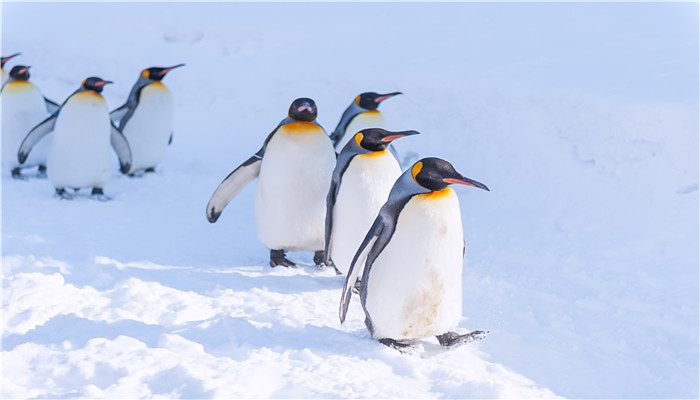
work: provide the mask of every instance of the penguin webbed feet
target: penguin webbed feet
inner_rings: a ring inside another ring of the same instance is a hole
[[[464,334],[459,334],[453,331],[450,331],[441,335],[437,335],[436,337],[440,345],[447,348],[454,347],[474,341],[483,339],[488,332],[488,331],[477,330]]]
[[[294,268],[298,266],[292,261],[286,258],[284,250],[270,250],[270,266],[273,268],[280,266],[290,268],[290,267]]]
[[[325,250],[320,250],[314,252],[313,260],[316,267],[322,269],[329,267],[332,267],[335,271],[339,275],[343,274],[339,271],[330,257],[326,257]]]
[[[22,171],[20,167],[16,167],[11,170],[11,176],[13,179],[20,180],[24,180],[24,181],[28,180],[28,178],[22,174]]]
[[[55,191],[55,196],[60,199],[63,200],[72,200],[74,199],[74,195],[67,192],[65,188],[56,188]]]
[[[36,177],[42,179],[48,178],[47,177],[47,169],[46,165],[39,165],[37,170],[37,174]]]
[[[108,201],[112,200],[112,198],[105,195],[102,188],[94,187],[91,192],[91,198],[95,200],[105,202],[103,201]]]
[[[409,342],[396,340],[388,338],[382,338],[377,340],[384,345],[392,348],[402,352],[410,349],[413,348],[413,344]]]

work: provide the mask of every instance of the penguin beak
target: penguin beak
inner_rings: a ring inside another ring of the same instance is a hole
[[[112,81],[108,81],[102,80],[100,81],[95,83],[94,85],[98,87],[102,87],[108,84],[112,84],[114,82]]]
[[[487,191],[491,191],[487,186],[479,182],[466,177],[460,175],[460,178],[443,178],[443,181],[449,184],[458,184],[470,186],[482,189]]]
[[[165,68],[160,72],[160,76],[164,76],[169,72],[174,69],[179,68],[183,66],[185,66],[185,64],[179,64],[166,68]]]
[[[391,133],[383,138],[382,137],[382,142],[389,143],[387,142],[392,142],[392,141],[406,136],[417,135],[419,134],[419,131],[410,130],[408,131],[392,132],[388,132]]]
[[[20,75],[21,74],[24,74],[28,72],[31,67],[32,66],[27,66],[19,70]]]
[[[5,57],[1,57],[0,60],[0,61],[3,67],[5,63],[15,57],[21,55],[21,53],[16,53]]]
[[[314,107],[310,105],[303,105],[297,108],[298,112],[302,112],[307,111],[311,113],[314,113],[315,111]]]
[[[380,103],[385,100],[394,96],[402,94],[402,92],[393,92],[391,93],[380,95],[374,100],[376,103]]]

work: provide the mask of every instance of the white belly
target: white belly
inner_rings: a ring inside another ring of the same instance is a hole
[[[8,174],[11,169],[19,165],[17,155],[20,145],[30,130],[39,123],[49,116],[42,93],[31,83],[26,81],[13,81],[4,86],[0,97],[2,104],[2,162],[4,173]],[[50,139],[50,134],[35,145],[24,165],[33,166],[46,163],[47,152]]]
[[[358,155],[353,158],[343,176],[333,212],[333,221],[330,252],[335,265],[343,274],[347,274],[353,258],[369,229],[377,216],[380,209],[387,199],[390,191],[397,178],[401,175],[401,170],[397,161],[390,152],[386,151],[378,155]]]
[[[335,162],[335,155],[331,141],[323,129],[314,124],[297,122],[280,127],[268,144],[261,166],[256,193],[256,218],[259,240],[270,249],[299,250],[322,250],[324,243],[324,235],[326,198]]]
[[[343,138],[340,143],[338,149],[342,149],[349,140],[359,131],[368,128],[384,128],[384,119],[381,113],[377,110],[373,110],[362,113],[354,118],[349,125]]]
[[[103,98],[93,92],[85,91],[76,94],[69,99],[62,109],[56,122],[48,157],[48,176],[55,188],[80,187],[102,187],[107,182],[111,175],[111,154],[110,135],[111,131],[108,111]]]
[[[375,338],[414,339],[442,334],[455,329],[461,318],[463,251],[463,235],[459,202],[452,189],[447,188],[442,194],[416,195],[406,204],[399,217],[395,233],[387,246],[374,263],[367,278],[367,292],[365,306],[373,324]]]
[[[124,128],[123,132],[129,142],[132,154],[132,165],[131,172],[157,166],[163,160],[173,128],[174,102],[169,90],[159,82],[150,84],[142,89],[139,104]]]

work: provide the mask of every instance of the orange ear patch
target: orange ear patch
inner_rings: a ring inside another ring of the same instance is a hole
[[[422,169],[423,165],[423,163],[419,161],[414,164],[411,171],[413,179],[416,180],[417,173],[418,175]]]
[[[141,76],[148,79],[149,77],[149,71],[147,70],[142,70],[141,75]]]
[[[359,145],[357,146],[363,147],[361,146],[361,142],[363,139],[364,135],[360,132],[358,132],[354,137],[355,142]]]
[[[360,96],[359,95],[354,99],[354,103],[359,105],[360,100]]]

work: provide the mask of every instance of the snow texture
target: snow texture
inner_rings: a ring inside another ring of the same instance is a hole
[[[83,197],[60,202],[47,180],[14,181],[2,172],[2,397],[408,397],[417,398],[510,397],[698,397],[698,4],[33,4],[2,4],[2,53],[24,52],[12,62],[32,65],[32,80],[46,96],[61,102],[90,74],[116,81],[103,91],[110,109],[122,104],[142,67],[188,63],[165,78],[175,100],[174,141],[157,173],[133,180],[114,172],[104,191],[114,200],[102,203]],[[203,216],[207,199],[225,175],[257,150],[297,96],[316,99],[321,125],[332,130],[345,107],[362,91],[405,92],[381,105],[387,128],[419,130],[421,135],[395,143],[398,151],[446,158],[463,174],[489,185],[491,193],[458,187],[467,251],[463,280],[461,330],[489,329],[486,340],[444,352],[434,339],[421,341],[416,351],[404,355],[370,339],[355,295],[345,325],[336,320],[342,277],[310,266],[310,254],[291,254],[306,265],[294,270],[267,268],[267,250],[257,241],[253,208],[255,185],[248,185],[213,225]]]

